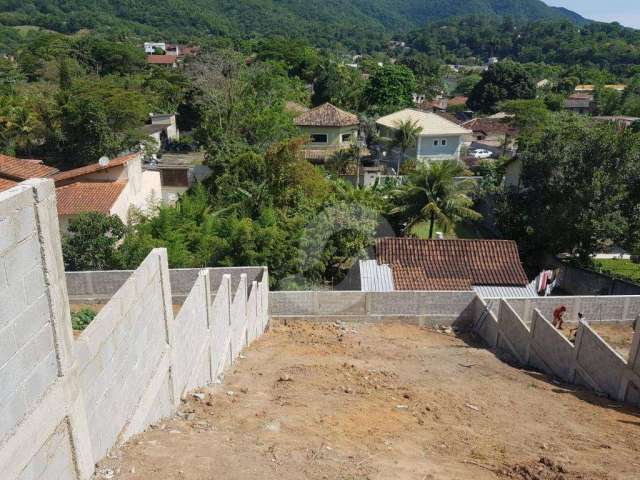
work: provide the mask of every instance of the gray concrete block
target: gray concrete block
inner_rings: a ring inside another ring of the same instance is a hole
[[[13,430],[27,412],[27,404],[22,391],[14,387],[11,390],[9,395],[3,395],[0,401],[0,442],[2,442]]]
[[[1,329],[10,324],[27,308],[27,305],[23,285],[19,282],[12,282],[9,286],[1,290],[0,291],[0,304],[3,308],[0,308],[0,329]]]
[[[16,318],[12,325],[16,342],[19,348],[28,343],[32,338],[36,336],[43,326],[49,323],[50,319],[50,313],[48,300],[46,296],[41,295],[39,299],[25,310],[20,316]]]
[[[521,319],[506,301],[502,300],[500,307],[500,312],[498,322],[500,337],[506,340],[506,345],[522,364],[526,364],[528,360],[529,341],[530,331]]]
[[[620,384],[623,379],[626,366],[624,359],[614,350],[590,327],[587,324],[583,323],[579,326],[581,338],[577,350],[576,360],[581,369],[585,371],[589,376],[597,385],[600,390],[608,394],[613,398],[617,398],[620,390]]]
[[[32,269],[37,265],[41,264],[41,258],[40,245],[37,237],[32,235],[6,251],[4,255],[5,269],[11,273],[12,278],[18,278],[22,279],[30,274]]]
[[[325,292],[321,291],[316,293],[316,299],[319,312],[323,315],[366,315],[366,292],[340,292],[336,291],[330,292]]]
[[[291,292],[280,291],[269,293],[270,315],[311,315],[319,313],[317,310],[316,292],[304,291],[299,291]]]
[[[535,311],[531,328],[531,348],[544,363],[542,370],[549,374],[554,375],[568,382],[573,381],[574,365],[574,345],[561,333],[545,318],[541,315],[539,311]],[[541,365],[535,365],[540,369]]]

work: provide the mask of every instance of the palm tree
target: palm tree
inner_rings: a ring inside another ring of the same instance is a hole
[[[408,177],[408,181],[392,193],[395,206],[390,212],[399,216],[402,221],[406,222],[405,232],[410,231],[412,227],[421,222],[429,222],[429,239],[433,238],[433,232],[436,222],[448,231],[458,222],[464,219],[477,220],[481,218],[480,214],[472,209],[473,201],[470,195],[476,186],[471,179],[460,178],[465,174],[465,170],[457,161],[438,161],[420,167]]]
[[[400,168],[401,162],[405,157],[406,151],[410,148],[416,145],[419,135],[422,130],[422,127],[418,126],[418,122],[407,119],[403,121],[398,122],[393,132],[393,137],[391,143],[392,146],[400,147],[401,154],[397,162],[397,168],[396,175],[400,176]]]
[[[339,175],[343,175],[353,173],[353,169],[355,166],[356,182],[357,185],[359,182],[361,150],[354,141],[349,148],[338,150],[327,160],[327,167]]]

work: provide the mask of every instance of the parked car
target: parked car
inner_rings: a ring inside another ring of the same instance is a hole
[[[493,152],[490,151],[486,149],[475,149],[470,152],[470,156],[476,159],[483,159],[490,158],[493,156]]]

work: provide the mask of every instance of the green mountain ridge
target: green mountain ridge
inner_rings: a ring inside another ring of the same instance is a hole
[[[331,45],[337,43],[366,50],[369,42],[379,43],[381,38],[403,33],[423,25],[427,22],[451,17],[472,15],[491,16],[508,16],[528,20],[568,20],[578,23],[589,22],[579,15],[566,9],[551,7],[539,0],[267,0],[170,0],[160,3],[142,0],[0,0],[0,24],[7,26],[32,25],[64,33],[72,33],[82,29],[134,34],[170,40],[181,40],[209,35],[242,38],[264,35],[283,35],[306,38],[319,45]]]

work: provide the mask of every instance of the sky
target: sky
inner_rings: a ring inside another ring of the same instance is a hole
[[[609,22],[617,21],[623,25],[631,27],[640,28],[640,0],[546,0],[546,3],[552,6],[560,6],[565,7],[578,13],[587,18]]]

